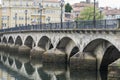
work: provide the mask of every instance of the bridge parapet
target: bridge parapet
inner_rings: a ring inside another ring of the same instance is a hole
[[[96,26],[94,26],[94,21],[76,21],[72,22],[68,21],[69,22],[63,22],[63,27],[61,27],[60,23],[53,23],[38,25],[40,24],[36,25],[32,25],[22,26],[16,27],[5,29],[0,30],[0,32],[6,32],[21,31],[36,31],[51,30],[84,30],[88,29],[92,30],[95,29],[95,30],[102,29],[102,30],[106,29],[104,30],[109,29],[119,29],[120,25],[120,19],[113,19],[111,20],[97,20],[96,22]]]

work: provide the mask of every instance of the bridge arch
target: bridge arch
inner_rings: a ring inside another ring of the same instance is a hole
[[[8,43],[13,44],[14,44],[14,41],[12,36],[10,36],[8,40]]]
[[[98,45],[103,43],[103,42],[107,44],[111,44],[112,43],[108,41],[108,40],[100,38],[95,39],[91,40],[88,44],[84,45],[84,46],[83,52],[92,52],[90,53],[94,52],[94,50],[98,47],[96,46],[100,46]]]
[[[117,49],[115,45],[109,41],[105,39],[99,38],[97,39],[92,40],[90,43],[87,44],[87,45],[83,50],[84,53],[88,53],[93,56],[97,59],[97,64],[99,69],[103,70],[107,70],[109,64],[113,63],[115,61],[119,58],[120,58],[120,54],[119,49]]]
[[[35,46],[35,43],[32,37],[31,36],[27,36],[27,38],[25,40],[24,45],[29,46],[27,47],[31,48]]]
[[[33,74],[35,70],[31,64],[29,63],[31,62],[28,62],[24,64],[24,66],[25,70],[28,75],[32,75]]]
[[[108,47],[105,52],[103,56],[103,57],[100,68],[102,70],[106,70],[109,64],[110,64],[120,58],[120,54],[119,50],[114,46],[112,45]]]
[[[7,38],[5,37],[4,36],[2,42],[5,43],[7,43]]]
[[[66,53],[68,57],[68,59],[78,52],[79,52],[79,48],[76,44],[71,38],[67,37],[63,37],[58,43],[56,48]]]
[[[53,48],[53,46],[50,39],[46,36],[42,36],[44,37],[41,37],[38,43],[38,47],[40,47],[46,50]]]
[[[20,36],[17,36],[16,40],[15,41],[15,45],[20,45],[20,47],[23,43],[22,40]]]

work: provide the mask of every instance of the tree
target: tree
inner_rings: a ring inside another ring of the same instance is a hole
[[[68,2],[65,6],[65,12],[71,12],[72,8],[72,7]]]
[[[85,8],[81,11],[79,16],[75,19],[77,20],[93,20],[94,18],[94,7],[87,7]],[[102,15],[97,7],[96,10],[96,16],[95,14],[96,20],[98,20],[103,19],[104,15],[103,17],[103,13]]]

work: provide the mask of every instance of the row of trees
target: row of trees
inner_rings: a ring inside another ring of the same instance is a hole
[[[75,20],[93,20],[94,17],[94,7],[90,6],[91,7],[85,7],[84,10],[82,10]],[[95,16],[96,16],[96,20],[103,19],[104,15],[100,13],[100,11],[97,7],[95,13],[96,11],[96,15]],[[65,12],[70,12],[71,14],[72,8],[72,7],[68,2],[65,6]]]

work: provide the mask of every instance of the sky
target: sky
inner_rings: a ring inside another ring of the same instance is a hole
[[[95,0],[99,2],[99,6],[102,7],[106,7],[107,6],[115,8],[120,8],[120,0]],[[65,0],[66,4],[67,2],[71,4],[76,3],[82,1],[86,1],[84,0]],[[1,2],[1,0],[0,0],[0,4]],[[90,0],[92,1],[94,0]]]
[[[99,2],[99,6],[102,7],[110,6],[111,7],[116,8],[120,8],[120,0],[95,0]],[[66,4],[67,2],[71,4],[82,1],[87,1],[85,0],[65,0]],[[92,1],[94,0],[90,0]]]

